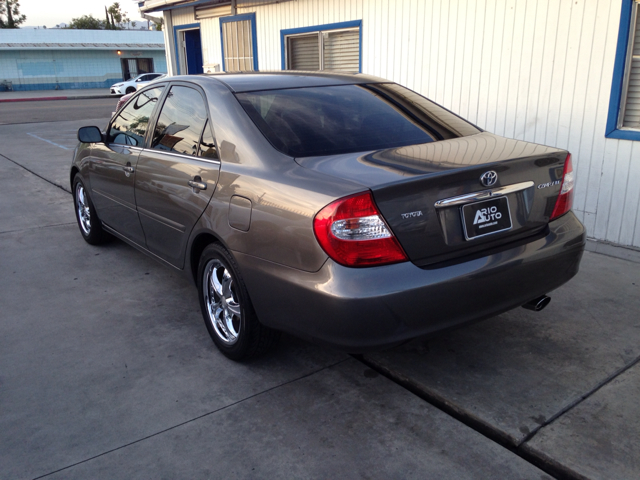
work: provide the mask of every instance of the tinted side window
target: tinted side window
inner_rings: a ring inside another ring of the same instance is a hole
[[[200,142],[200,148],[198,156],[209,159],[219,159],[217,149],[213,135],[211,131],[211,127],[208,122],[203,132],[201,141]]]
[[[119,115],[118,114],[110,126],[108,142],[111,143],[143,147],[145,135],[147,130],[150,117],[156,104],[163,91],[163,87],[158,87],[143,92],[135,97]]]
[[[151,147],[156,150],[169,151],[182,154],[197,155],[201,135],[207,118],[203,98],[197,90],[181,86],[173,86],[164,103],[155,129]]]

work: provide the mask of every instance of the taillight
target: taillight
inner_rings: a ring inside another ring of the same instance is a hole
[[[326,253],[334,260],[343,265],[351,267],[362,267],[375,266],[406,261],[407,256],[380,214],[369,191],[337,200],[323,208],[314,218],[313,226],[317,240]]]
[[[573,202],[574,184],[575,182],[574,177],[574,173],[572,165],[571,154],[568,154],[564,165],[563,178],[560,193],[558,197],[550,219],[554,219],[566,213],[571,210]]]

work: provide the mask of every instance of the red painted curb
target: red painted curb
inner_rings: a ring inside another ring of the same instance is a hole
[[[69,98],[65,96],[63,97],[41,97],[29,98],[7,99],[0,99],[0,103],[3,102],[13,102],[34,101],[39,101],[60,100],[66,100]]]

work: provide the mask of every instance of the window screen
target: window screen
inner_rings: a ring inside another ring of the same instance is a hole
[[[640,5],[635,1],[633,7],[627,60],[626,65],[624,88],[618,127],[625,128],[640,129],[640,26],[639,15]]]
[[[191,88],[173,85],[162,107],[155,129],[151,147],[156,150],[167,151],[194,156],[197,154],[201,136],[207,117],[203,98],[197,90]]]
[[[142,147],[144,146],[144,140],[150,118],[154,108],[163,91],[163,87],[159,87],[147,90],[138,95],[127,106],[112,122],[109,129],[109,143],[113,143],[127,145]]]
[[[294,36],[288,38],[289,69],[293,70],[312,71],[320,71],[319,39],[317,34]]]
[[[359,72],[359,29],[331,32],[323,32],[324,56],[324,70],[328,70],[342,72]]]
[[[225,68],[226,72],[249,71],[254,71],[253,42],[253,36],[251,20],[250,19],[238,21],[232,21],[221,23],[222,31]]]
[[[287,68],[291,70],[306,70],[310,71],[325,70],[348,73],[360,72],[360,31],[358,27],[353,29],[320,31],[309,34],[287,36]]]

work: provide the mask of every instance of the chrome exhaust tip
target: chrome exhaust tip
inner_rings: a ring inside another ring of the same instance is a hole
[[[546,295],[543,295],[521,306],[526,309],[538,312],[545,308],[552,299]]]

